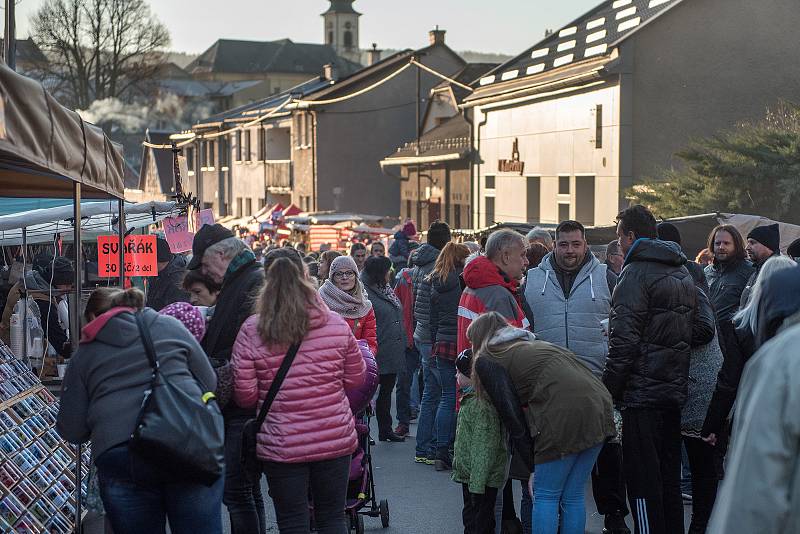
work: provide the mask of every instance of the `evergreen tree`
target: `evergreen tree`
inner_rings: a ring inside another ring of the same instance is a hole
[[[722,132],[712,137],[692,141],[687,148],[676,154],[686,163],[684,168],[664,171],[658,180],[647,180],[641,185],[635,186],[627,192],[630,199],[648,206],[662,217],[671,217],[713,212],[730,212],[760,215],[787,222],[800,223],[800,106],[788,103],[780,103],[758,122],[744,123],[731,130]]]

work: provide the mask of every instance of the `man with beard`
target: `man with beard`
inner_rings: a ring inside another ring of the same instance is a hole
[[[779,226],[776,222],[775,224],[767,225],[754,228],[747,236],[745,250],[751,262],[753,263],[755,270],[749,279],[742,293],[740,301],[740,307],[743,308],[749,300],[751,289],[758,278],[760,270],[763,265],[770,257],[780,255],[780,237]]]
[[[608,353],[608,340],[602,322],[609,317],[612,295],[617,277],[606,265],[601,263],[589,250],[583,224],[569,220],[558,224],[554,250],[543,258],[540,264],[529,269],[526,283],[525,298],[534,318],[534,332],[537,338],[571,350],[600,379]],[[605,516],[603,533],[611,534],[629,534],[624,518],[629,513],[625,501],[625,488],[622,470],[622,447],[617,439],[605,444],[597,460],[597,468],[592,471],[593,492],[598,512]]]
[[[739,231],[733,225],[720,225],[713,229],[709,237],[707,246],[709,250],[713,251],[714,259],[704,270],[710,290],[709,297],[716,311],[717,322],[723,322],[731,319],[739,308],[741,296],[748,280],[754,271],[752,264],[746,260],[746,254],[744,242]]]

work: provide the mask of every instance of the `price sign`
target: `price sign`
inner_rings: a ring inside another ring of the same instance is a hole
[[[156,245],[156,237],[152,235],[131,235],[125,238],[123,252],[125,276],[158,276]],[[98,236],[98,277],[119,277],[119,240],[117,236]]]
[[[190,231],[188,217],[184,215],[177,217],[168,217],[163,220],[163,225],[166,241],[168,242],[171,252],[176,253],[180,253],[188,251],[192,249],[192,245],[194,234]]]

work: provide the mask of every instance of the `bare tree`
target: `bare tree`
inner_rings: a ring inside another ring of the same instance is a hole
[[[50,63],[45,74],[67,105],[80,109],[87,109],[93,101],[109,98],[128,100],[134,89],[141,91],[141,87],[151,80],[165,61],[164,51],[170,40],[167,28],[154,16],[145,0],[49,0],[31,17],[32,37],[48,56]]]

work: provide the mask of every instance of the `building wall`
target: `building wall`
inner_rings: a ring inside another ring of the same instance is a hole
[[[742,121],[764,118],[766,108],[783,99],[796,102],[800,85],[800,56],[796,53],[800,23],[800,11],[797,0],[775,0],[755,2],[751,0],[691,0],[676,6],[631,37],[621,53],[633,55],[632,126],[632,173],[635,181],[658,175],[660,169],[682,164],[674,154],[693,137],[708,136],[721,129],[727,129]]]
[[[400,186],[398,180],[382,173],[379,163],[386,155],[395,151],[396,147],[415,138],[416,73],[414,68],[405,71],[387,83],[357,98],[327,106],[317,114],[316,127],[317,210],[334,210],[393,216],[398,216]],[[454,75],[463,65],[452,54],[439,47],[432,47],[423,58],[424,63],[446,75]],[[421,98],[426,98],[431,88],[441,81],[424,71],[421,76]],[[297,166],[295,176],[295,182],[299,190],[309,191],[311,178]],[[303,171],[310,169],[307,162],[303,167]]]
[[[458,109],[449,90],[440,90],[433,93],[428,104],[427,113],[424,117],[424,122],[422,130],[423,134],[438,126],[443,121],[454,116],[458,113]],[[425,113],[427,111],[423,109],[422,112]]]
[[[558,205],[569,204],[568,218],[583,218],[586,224],[604,224],[612,221],[617,212],[619,192],[618,184],[619,86],[609,83],[580,93],[568,93],[546,100],[533,100],[504,108],[475,108],[473,129],[481,160],[475,169],[476,182],[474,192],[473,221],[478,228],[497,222],[533,222],[556,223],[567,215]],[[519,160],[525,163],[523,174],[498,172],[498,159],[511,159],[514,140],[518,140]],[[597,119],[596,112],[598,104],[602,106],[600,129],[602,134],[602,147],[596,148]],[[494,198],[494,220],[487,220],[487,196]],[[568,177],[568,194],[559,194],[559,176]],[[575,194],[578,187],[583,192],[590,180],[586,177],[594,177],[594,187],[589,187],[588,197]],[[577,208],[580,202],[589,202],[588,206]],[[587,209],[592,221],[586,217]]]

